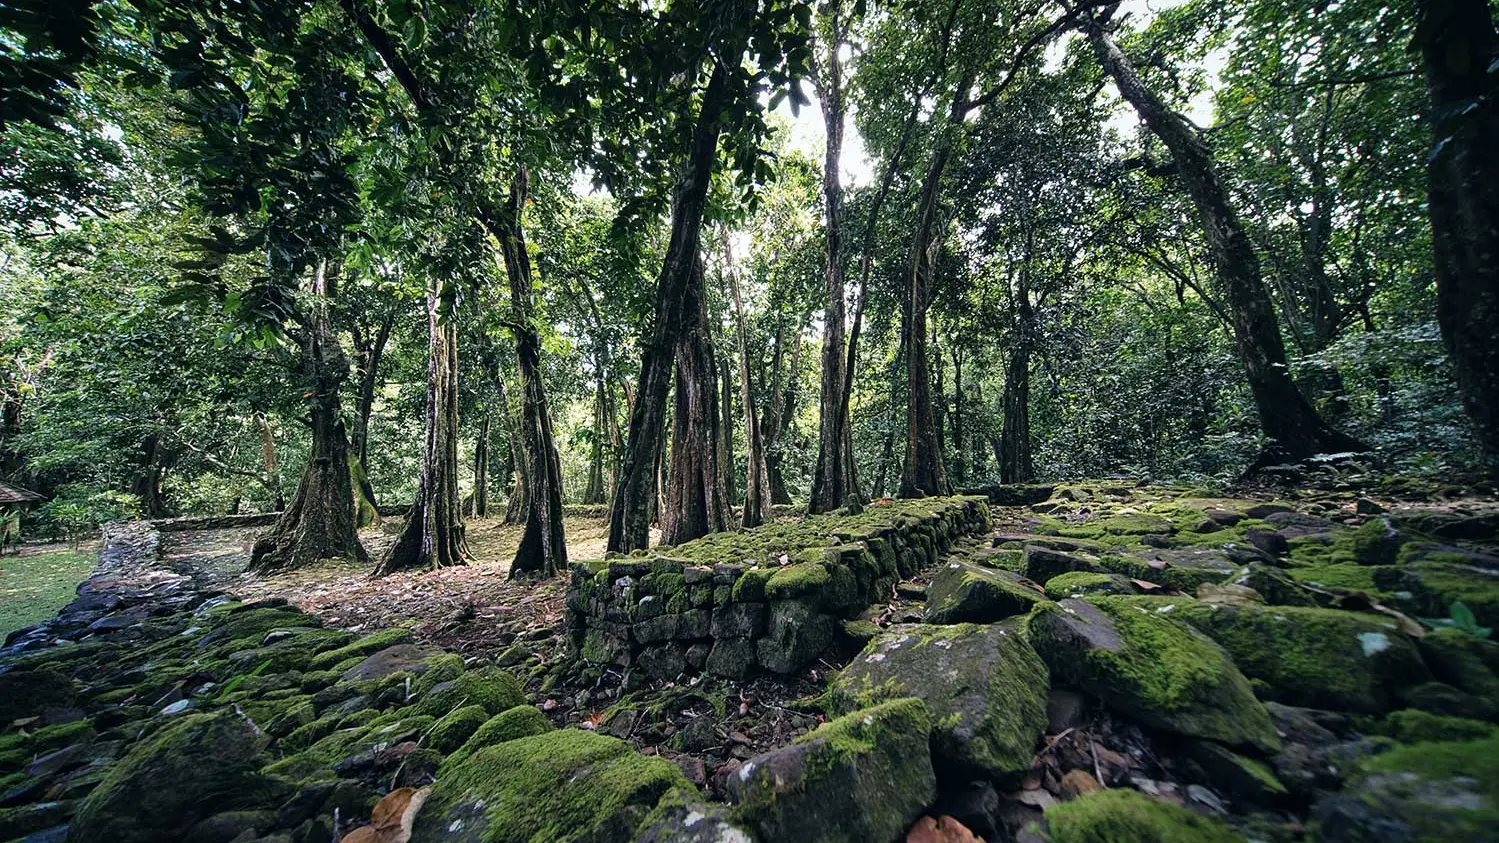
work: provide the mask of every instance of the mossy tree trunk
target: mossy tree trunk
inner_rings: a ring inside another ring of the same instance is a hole
[[[300,369],[304,380],[311,432],[311,453],[295,494],[274,526],[254,544],[249,569],[264,572],[301,567],[321,559],[333,557],[366,561],[368,556],[358,540],[353,482],[349,466],[351,454],[341,412],[340,389],[349,374],[348,362],[328,320],[327,303],[329,281],[326,265],[320,265],[313,280],[312,303],[295,336],[300,346]]]
[[[661,514],[661,542],[670,546],[728,529],[731,507],[722,483],[716,442],[721,424],[716,368],[706,304],[701,259],[694,262],[694,280],[687,290],[688,322],[678,336],[671,447],[665,489],[665,507]]]
[[[550,578],[567,567],[562,501],[562,474],[540,366],[541,341],[534,324],[532,266],[522,227],[522,215],[529,190],[529,172],[522,166],[514,176],[502,224],[500,242],[510,289],[511,311],[509,322],[514,337],[521,405],[520,422],[523,453],[516,461],[527,466],[526,527],[510,568],[510,578],[533,574]]]
[[[1422,54],[1431,102],[1434,145],[1428,161],[1429,210],[1432,223],[1437,291],[1437,314],[1462,399],[1484,454],[1489,475],[1499,479],[1499,72],[1499,33],[1495,29],[1492,4],[1483,0],[1422,0],[1418,5],[1420,18],[1414,42]]]
[[[475,446],[474,465],[473,514],[479,518],[487,517],[489,506],[489,469],[491,457],[490,441],[491,417],[486,413],[481,419]]]
[[[716,62],[703,95],[691,141],[673,194],[670,238],[659,277],[652,324],[647,335],[631,414],[627,444],[611,509],[608,551],[626,552],[648,546],[651,501],[656,494],[656,468],[660,459],[666,419],[666,403],[683,325],[696,322],[701,300],[702,277],[698,267],[701,227],[722,127],[721,112],[728,99],[729,72],[738,62],[739,50],[730,50]]]
[[[369,472],[368,453],[369,428],[375,395],[379,382],[379,369],[395,320],[395,315],[393,311],[384,316],[373,334],[357,326],[352,331],[353,344],[357,357],[356,367],[359,377],[359,384],[353,430],[351,432],[351,446],[365,474]],[[367,494],[373,502],[373,489],[368,489]]]
[[[746,528],[759,526],[772,520],[772,501],[769,476],[759,418],[753,399],[750,377],[748,334],[738,274],[733,264],[727,229],[721,230],[725,272],[734,308],[739,362],[740,393],[747,446],[745,492],[741,524]],[[725,414],[721,422],[727,432],[729,415]]]
[[[426,298],[429,334],[428,394],[425,443],[420,477],[415,498],[400,534],[377,568],[376,575],[383,575],[402,570],[435,569],[466,564],[469,557],[458,486],[458,371],[456,314],[443,314],[443,297],[435,279],[429,286]]]
[[[716,456],[721,487],[724,493],[725,499],[731,501],[735,499],[735,471],[733,441],[733,429],[729,421],[733,416],[733,398],[734,382],[728,357],[719,359],[718,381],[719,387],[720,406],[718,418],[722,421],[718,426],[715,440],[717,452]],[[753,459],[752,453],[747,455],[747,459]]]
[[[902,333],[906,354],[906,448],[899,493],[902,498],[948,495],[950,491],[934,409],[927,348],[929,330],[927,317],[930,293],[942,240],[941,233],[940,187],[950,152],[950,145],[944,140],[938,143],[925,177],[917,213],[917,223],[902,304]]]
[[[843,30],[837,0],[826,5],[829,26],[827,42],[823,47],[816,86],[824,118],[825,136],[823,179],[825,250],[824,263],[824,330],[821,362],[818,451],[809,499],[809,510],[813,513],[826,512],[842,506],[847,495],[858,495],[851,457],[851,435],[848,422],[850,396],[846,391],[845,303],[846,287],[843,264],[843,197],[840,168],[845,115],[840,54]]]
[[[1300,461],[1322,453],[1367,451],[1367,446],[1327,425],[1292,381],[1275,311],[1259,267],[1258,258],[1229,200],[1227,189],[1219,177],[1209,149],[1185,121],[1144,85],[1133,65],[1114,42],[1100,17],[1084,16],[1084,27],[1105,72],[1113,78],[1120,93],[1171,153],[1183,186],[1196,207],[1214,265],[1239,357],[1258,412],[1261,428],[1269,443],[1252,468],[1261,467],[1285,460]]]
[[[1032,481],[1035,475],[1030,439],[1029,416],[1030,366],[1030,346],[1027,334],[1028,317],[1021,315],[1019,336],[1011,348],[1006,369],[1004,391],[1002,399],[1002,431],[995,457],[999,460],[1000,478],[1002,483],[1023,483]]]

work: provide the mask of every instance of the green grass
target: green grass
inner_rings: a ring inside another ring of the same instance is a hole
[[[96,553],[59,549],[17,557],[8,555],[0,557],[0,640],[11,631],[37,623],[48,618],[74,598],[77,585],[89,575],[95,563]]]

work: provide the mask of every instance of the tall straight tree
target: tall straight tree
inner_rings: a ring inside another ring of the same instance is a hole
[[[752,396],[748,333],[738,271],[734,265],[727,228],[721,228],[724,271],[734,309],[739,366],[740,398],[743,410],[747,448],[745,493],[741,523],[743,527],[756,527],[772,519],[770,481],[759,415]],[[727,415],[723,421],[727,428]]]
[[[456,315],[446,304],[441,284],[446,283],[434,277],[427,282],[426,305],[429,342],[426,424],[420,475],[416,495],[398,538],[377,566],[377,576],[401,570],[445,568],[467,563],[469,555],[458,486],[458,351]]]
[[[808,506],[812,513],[825,512],[841,506],[848,495],[859,496],[852,453],[852,442],[848,423],[849,397],[844,388],[847,362],[845,354],[845,305],[846,287],[843,263],[843,193],[840,175],[845,113],[841,52],[845,30],[839,0],[828,0],[823,10],[826,30],[820,41],[822,52],[816,71],[817,89],[825,126],[823,185],[826,254],[824,276],[825,286],[824,325],[820,389],[820,421],[817,459]]]
[[[1484,0],[1421,0],[1415,43],[1422,53],[1430,97],[1434,144],[1428,160],[1429,198],[1437,283],[1437,314],[1465,408],[1477,433],[1490,476],[1499,477],[1499,71],[1499,34],[1495,28],[1492,4]]]
[[[529,171],[522,166],[513,181],[503,223],[501,245],[510,291],[511,314],[508,320],[514,336],[521,405],[520,423],[528,468],[525,531],[510,568],[510,577],[531,573],[550,578],[567,567],[567,554],[562,519],[562,475],[540,368],[540,338],[534,325],[531,262],[524,237],[521,219],[529,191]]]
[[[1181,182],[1196,208],[1210,252],[1238,354],[1256,406],[1262,430],[1269,443],[1250,470],[1285,460],[1300,461],[1318,454],[1368,451],[1364,444],[1332,428],[1317,413],[1292,380],[1275,310],[1261,274],[1256,254],[1229,199],[1227,188],[1218,174],[1210,151],[1185,120],[1148,88],[1108,31],[1107,14],[1095,15],[1090,12],[1079,17],[1104,71],[1113,79],[1121,95],[1171,153]]]

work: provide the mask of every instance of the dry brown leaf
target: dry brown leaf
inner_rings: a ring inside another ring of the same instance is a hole
[[[355,829],[341,839],[339,843],[409,843],[416,816],[431,791],[431,787],[417,788],[405,787],[390,792],[372,809],[371,824]]]
[[[911,829],[906,838],[906,843],[985,843],[982,839],[973,834],[968,828],[952,817],[945,815],[935,819],[929,816],[922,817]]]
[[[1161,586],[1155,583],[1138,579],[1131,579],[1131,582],[1141,589],[1148,591],[1155,590],[1159,590]]]
[[[1169,567],[1169,563],[1164,560],[1155,559],[1147,560],[1147,565],[1151,568],[1157,570],[1162,570]]]

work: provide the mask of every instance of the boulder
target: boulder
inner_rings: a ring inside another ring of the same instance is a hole
[[[1027,544],[1024,549],[1024,573],[1028,579],[1044,585],[1053,577],[1072,572],[1107,573],[1106,569],[1095,560],[1033,544]]]
[[[1038,587],[1019,575],[1007,571],[982,568],[953,561],[943,566],[927,589],[925,619],[928,624],[990,623],[1029,612],[1036,604],[1045,601],[1045,596]]]
[[[381,650],[367,657],[357,665],[348,669],[341,677],[347,681],[376,680],[400,672],[408,672],[418,676],[428,669],[427,659],[441,655],[443,650],[408,643],[394,645]]]
[[[1080,597],[1090,594],[1137,594],[1140,590],[1129,578],[1119,574],[1079,572],[1071,572],[1054,577],[1047,582],[1045,588],[1046,595],[1054,600],[1060,600],[1069,597]]]
[[[663,796],[634,843],[755,843],[750,834],[732,823],[725,806],[703,802],[695,790],[672,790]]]
[[[1097,597],[1092,602],[1069,598],[1054,606],[1042,606],[1031,616],[1028,630],[1032,643],[1049,668],[1054,682],[1080,688],[1107,705],[1151,727],[1235,746],[1272,751],[1280,744],[1268,715],[1247,682],[1221,647],[1197,631],[1162,614],[1121,602],[1138,598]]]
[[[137,745],[112,769],[82,804],[69,829],[68,843],[153,843],[184,838],[188,830],[209,817],[227,811],[256,808],[275,803],[288,796],[282,784],[258,772],[263,739],[248,722],[232,714],[188,715]]]
[[[923,700],[932,719],[931,745],[934,763],[940,768],[975,777],[998,779],[1027,769],[1038,741],[1047,725],[1048,672],[1045,665],[1019,633],[1019,623],[980,626],[972,624],[948,626],[907,625],[894,627],[870,643],[838,676],[832,687],[835,710],[846,712],[891,698],[917,697]]]
[[[500,668],[489,667],[463,673],[455,679],[437,684],[422,696],[416,707],[417,713],[440,717],[459,707],[470,705],[480,705],[489,715],[495,715],[526,702],[519,682],[514,675]]]
[[[795,599],[774,600],[770,605],[766,636],[757,642],[758,665],[769,671],[784,674],[794,673],[813,662],[819,653],[833,642],[836,629],[834,618],[820,612],[815,596]],[[714,658],[709,654],[709,670],[713,670]]]
[[[891,701],[832,720],[787,746],[749,760],[728,778],[729,797],[734,804],[730,815],[736,823],[755,830],[760,840],[808,843],[864,843],[894,840],[904,833],[936,795],[936,781],[928,748],[930,721],[924,705],[919,699],[908,698]]]
[[[1045,811],[1049,843],[1200,843],[1242,843],[1242,839],[1221,822],[1195,814],[1186,808],[1153,799],[1137,791],[1122,788],[1093,792],[1067,802],[1058,803]]]
[[[1116,598],[1123,603],[1150,612],[1167,614],[1207,635],[1225,649],[1244,676],[1263,682],[1267,697],[1291,705],[1378,715],[1398,705],[1400,690],[1430,678],[1416,647],[1389,616],[1307,607],[1214,604],[1182,598],[1156,597]]]
[[[1312,814],[1320,843],[1363,843],[1376,840],[1391,843],[1424,843],[1428,841],[1466,841],[1470,843],[1493,843],[1499,840],[1499,736],[1478,741],[1414,744],[1363,760],[1359,775],[1350,781],[1344,791],[1326,796],[1315,805]]]
[[[415,824],[412,839],[437,843],[527,843],[544,840],[585,840],[597,843],[630,843],[661,796],[674,787],[690,787],[676,766],[662,758],[641,756],[626,742],[592,732],[568,729],[523,738],[479,749],[459,762],[443,768]]]
[[[551,731],[553,727],[550,721],[539,709],[531,705],[520,705],[502,712],[486,721],[456,750],[445,759],[445,765],[452,765],[483,748]]]
[[[40,669],[36,670],[16,670],[0,675],[0,727],[8,728],[13,721],[30,716],[39,716],[48,708],[71,706],[77,697],[73,679],[55,670]]]

